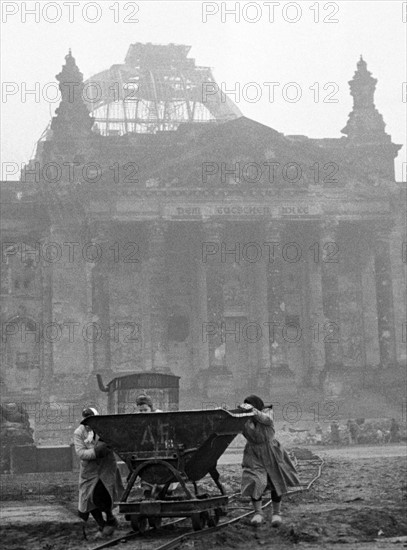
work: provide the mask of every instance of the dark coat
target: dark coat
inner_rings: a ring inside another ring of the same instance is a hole
[[[296,470],[286,451],[275,438],[275,433],[272,410],[267,408],[256,412],[255,420],[249,420],[245,425],[243,433],[247,441],[244,451],[242,469],[243,467],[241,496],[249,496],[257,500],[261,498],[270,480],[277,495],[279,496],[287,492],[287,487],[300,485]]]

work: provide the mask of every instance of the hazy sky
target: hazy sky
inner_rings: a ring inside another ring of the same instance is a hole
[[[2,48],[1,53],[3,90],[18,91],[13,95],[2,95],[1,152],[3,162],[27,162],[32,155],[36,143],[58,105],[42,98],[42,92],[60,71],[70,47],[85,78],[123,61],[130,43],[140,42],[188,44],[192,46],[190,54],[198,65],[211,66],[218,84],[230,89],[240,84],[240,98],[231,96],[245,116],[268,125],[285,134],[302,134],[312,137],[340,137],[352,107],[348,84],[354,73],[359,55],[363,54],[369,69],[378,81],[375,97],[376,107],[382,115],[394,142],[404,145],[396,163],[396,179],[402,179],[402,162],[406,160],[406,103],[402,101],[402,83],[407,81],[406,68],[406,24],[402,19],[403,1],[275,2],[273,21],[270,2],[239,2],[240,22],[235,14],[226,15],[224,10],[235,7],[236,2],[164,1],[133,2],[106,0],[96,2],[59,0],[60,12],[55,7],[56,2],[9,2],[2,0]],[[302,95],[296,103],[285,100],[281,90],[288,82],[295,82]],[[265,82],[280,82],[272,102]],[[24,94],[24,88],[33,89],[37,81],[40,88],[40,98]],[[249,81],[257,83],[262,94],[253,102],[255,88],[244,88]],[[24,4],[27,10],[35,8],[38,3],[38,23],[34,15],[24,14]],[[334,103],[324,102],[330,92],[336,92],[330,97],[339,101]],[[209,12],[203,23],[203,11]],[[314,95],[319,86],[319,99]],[[325,90],[326,83],[335,83]]]

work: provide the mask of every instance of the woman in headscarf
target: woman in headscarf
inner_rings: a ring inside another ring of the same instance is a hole
[[[156,409],[150,396],[142,394],[136,398],[136,405],[139,413],[162,412],[160,409]],[[144,498],[148,499],[155,495],[163,486],[159,485],[155,486],[142,480],[141,485],[143,492]],[[171,495],[177,488],[179,484],[177,483],[171,483],[167,490],[167,495]]]
[[[153,404],[151,397],[145,394],[142,394],[138,396],[136,400],[136,404],[138,412],[146,413],[149,412],[163,412],[160,410],[155,408]]]
[[[112,512],[115,501],[119,500],[124,489],[113,451],[103,442],[99,438],[89,427],[81,424],[74,432],[74,443],[76,454],[80,460],[78,516],[86,522],[91,513],[99,527],[99,533],[98,537],[111,535],[114,531],[118,524]],[[83,418],[99,414],[96,409],[90,407],[84,409],[82,413]],[[105,513],[106,519],[101,514]]]
[[[255,395],[249,395],[240,407],[254,413],[254,417],[246,422],[243,433],[247,441],[244,451],[242,466],[243,469],[241,495],[251,497],[255,513],[251,521],[255,525],[261,524],[263,520],[262,503],[262,497],[267,487],[271,489],[272,509],[272,527],[278,527],[282,524],[281,511],[281,505],[282,495],[287,492],[287,487],[299,485],[299,481],[296,470],[286,451],[275,438],[275,433],[272,406],[265,407],[261,398]]]

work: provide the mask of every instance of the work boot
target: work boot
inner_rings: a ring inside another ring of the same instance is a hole
[[[271,523],[272,527],[280,527],[282,523],[281,512],[281,501],[279,502],[272,502],[272,509],[273,507],[272,516],[272,521]]]
[[[251,520],[251,524],[255,526],[256,526],[260,525],[263,521],[262,500],[253,500],[252,498],[252,502],[255,512],[255,513],[252,519]]]
[[[114,533],[115,529],[115,526],[113,525],[106,524],[102,531],[103,536],[109,537],[110,536]]]
[[[111,512],[107,512],[106,515],[106,521],[105,525],[103,529],[103,534],[106,536],[110,536],[114,533],[115,529],[119,527],[119,524],[117,519],[116,518]]]
[[[263,514],[261,513],[255,513],[255,514],[251,520],[251,524],[256,526],[260,525],[263,521]]]
[[[112,525],[116,527],[120,526],[119,525],[119,523],[117,519],[113,514],[112,511],[108,511],[107,513],[106,511],[106,524],[108,525]]]

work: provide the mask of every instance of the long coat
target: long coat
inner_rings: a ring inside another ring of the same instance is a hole
[[[79,487],[79,496],[78,511],[85,513],[94,510],[96,507],[93,502],[93,492],[98,481],[101,480],[108,492],[113,503],[119,499],[124,489],[114,454],[111,450],[107,456],[96,459],[95,446],[98,440],[97,434],[92,440],[90,440],[88,431],[84,425],[80,425],[74,432],[74,442],[76,454],[80,460]]]
[[[249,496],[257,500],[261,498],[270,480],[277,495],[279,496],[287,492],[287,487],[299,485],[296,469],[285,450],[275,438],[275,432],[273,418],[273,410],[264,408],[262,412],[257,411],[255,419],[247,421],[243,430],[243,434],[247,440],[243,456],[242,468],[243,468],[241,492],[242,496]]]

